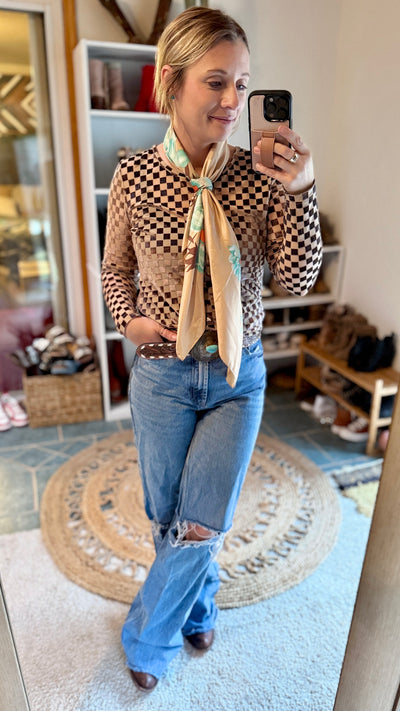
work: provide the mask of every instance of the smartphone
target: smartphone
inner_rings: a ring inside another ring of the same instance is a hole
[[[248,110],[250,141],[250,145],[252,156],[252,167],[257,172],[255,166],[256,162],[261,162],[267,167],[273,168],[273,148],[275,140],[279,141],[288,145],[288,141],[277,133],[280,123],[284,123],[291,127],[292,125],[292,96],[290,92],[286,90],[258,90],[250,93],[248,100]],[[262,140],[261,156],[253,154],[253,148],[261,138]]]

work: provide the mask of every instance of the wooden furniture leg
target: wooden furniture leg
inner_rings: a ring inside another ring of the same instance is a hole
[[[376,380],[371,405],[367,447],[366,452],[369,456],[373,456],[375,448],[377,433],[377,421],[380,415],[382,396],[383,380]]]
[[[300,343],[300,347],[297,360],[296,366],[295,387],[295,391],[297,395],[300,393],[301,389],[302,377],[302,373],[304,369],[305,361],[305,353]]]

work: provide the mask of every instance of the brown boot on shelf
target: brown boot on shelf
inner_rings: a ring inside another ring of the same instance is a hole
[[[121,64],[118,62],[112,62],[107,65],[108,75],[108,87],[110,99],[110,107],[112,110],[123,111],[129,111],[130,109],[129,105],[124,97],[124,93],[122,73]]]
[[[89,59],[89,75],[90,83],[91,105],[91,109],[99,109],[103,110],[106,109],[106,100],[104,86],[104,64],[102,60],[98,59]]]

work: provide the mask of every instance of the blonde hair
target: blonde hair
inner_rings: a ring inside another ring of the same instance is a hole
[[[156,104],[160,113],[168,113],[172,118],[173,112],[173,94],[182,84],[186,69],[198,60],[209,50],[221,41],[234,41],[241,39],[249,51],[248,41],[244,31],[239,24],[228,15],[219,10],[212,9],[202,6],[198,7],[194,6],[184,11],[164,29],[157,46],[154,86],[154,92]],[[173,69],[162,82],[161,73],[162,67],[169,64]]]

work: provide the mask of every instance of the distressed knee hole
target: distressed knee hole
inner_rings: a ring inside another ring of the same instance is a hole
[[[223,536],[222,532],[209,529],[194,523],[186,521],[178,521],[174,533],[173,531],[174,541],[172,545],[176,546],[187,545],[193,545],[196,547],[204,545],[209,546],[210,549],[219,548],[223,540]]]
[[[201,526],[193,524],[188,524],[187,532],[184,537],[184,540],[199,541],[206,540],[215,537],[215,532],[209,530]]]

